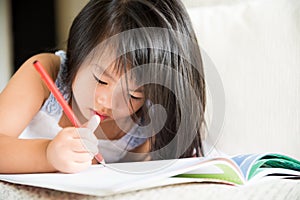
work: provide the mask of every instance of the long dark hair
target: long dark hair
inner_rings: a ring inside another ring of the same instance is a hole
[[[201,132],[205,123],[204,116],[206,101],[205,83],[201,55],[197,40],[188,15],[182,3],[178,0],[90,0],[75,19],[70,30],[67,48],[67,57],[68,75],[65,80],[71,85],[80,66],[90,53],[102,42],[118,34],[117,40],[114,39],[114,46],[118,53],[116,67],[119,71],[126,72],[128,63],[132,69],[136,68],[134,75],[138,83],[144,83],[145,99],[153,105],[161,105],[165,110],[166,115],[161,114],[152,116],[149,110],[149,105],[145,105],[132,117],[136,119],[143,119],[143,125],[159,126],[161,122],[165,122],[162,128],[150,138],[152,159],[167,159],[183,157],[189,157],[193,155],[202,156]]]

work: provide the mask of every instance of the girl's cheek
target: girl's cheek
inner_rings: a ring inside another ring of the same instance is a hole
[[[73,94],[75,100],[79,108],[81,113],[87,118],[91,117],[90,116],[90,112],[89,109],[94,107],[94,101],[95,95],[96,85],[88,75],[80,74],[77,75],[75,79],[72,86]]]
[[[116,102],[115,109],[116,107],[115,111],[116,117],[120,118],[125,117],[131,116],[134,113],[141,108],[143,104],[142,102],[136,103],[137,102],[132,102],[132,106],[129,101],[128,101],[123,100],[119,102]]]
[[[112,110],[114,117],[114,118],[118,118],[127,117],[131,115],[135,112],[132,108],[130,102],[129,98],[125,97],[124,96],[122,92],[121,94],[117,96],[113,96],[112,101]],[[133,102],[133,107],[135,106]]]

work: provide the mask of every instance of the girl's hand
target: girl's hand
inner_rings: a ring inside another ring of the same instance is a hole
[[[94,115],[87,123],[86,128],[80,128],[70,127],[62,129],[57,135],[49,144],[47,148],[47,158],[49,162],[53,167],[59,171],[66,173],[74,173],[82,171],[88,168],[92,164],[92,160],[94,156],[98,153],[98,149],[97,145],[98,141],[96,137],[93,133],[98,126],[100,122],[99,116]]]

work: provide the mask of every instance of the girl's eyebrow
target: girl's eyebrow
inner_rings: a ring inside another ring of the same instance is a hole
[[[105,70],[106,71],[103,71],[102,75],[108,76],[107,77],[115,82],[117,81],[115,77],[114,77]]]
[[[103,70],[103,69],[100,65],[96,64],[95,64],[98,70],[101,74],[101,75],[105,75],[106,76],[110,79],[116,82],[117,81],[115,77],[114,77],[109,73],[105,70]],[[138,92],[142,93],[144,92],[143,87],[140,87],[136,89],[129,89],[129,92]]]
[[[105,70],[103,70],[102,66],[98,65],[99,64],[94,64],[96,67],[96,71],[99,72],[95,75],[99,76],[100,75],[105,75],[106,76],[110,79],[116,82],[116,81],[115,77],[114,77]]]
[[[143,93],[143,91],[144,91],[142,87],[139,88],[134,90],[130,89],[128,90],[131,92],[138,92]]]

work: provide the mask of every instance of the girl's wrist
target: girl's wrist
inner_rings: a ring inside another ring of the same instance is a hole
[[[53,140],[48,140],[46,144],[44,152],[46,168],[50,170],[48,171],[58,171],[52,164],[50,160],[49,159],[49,147],[52,141]]]

